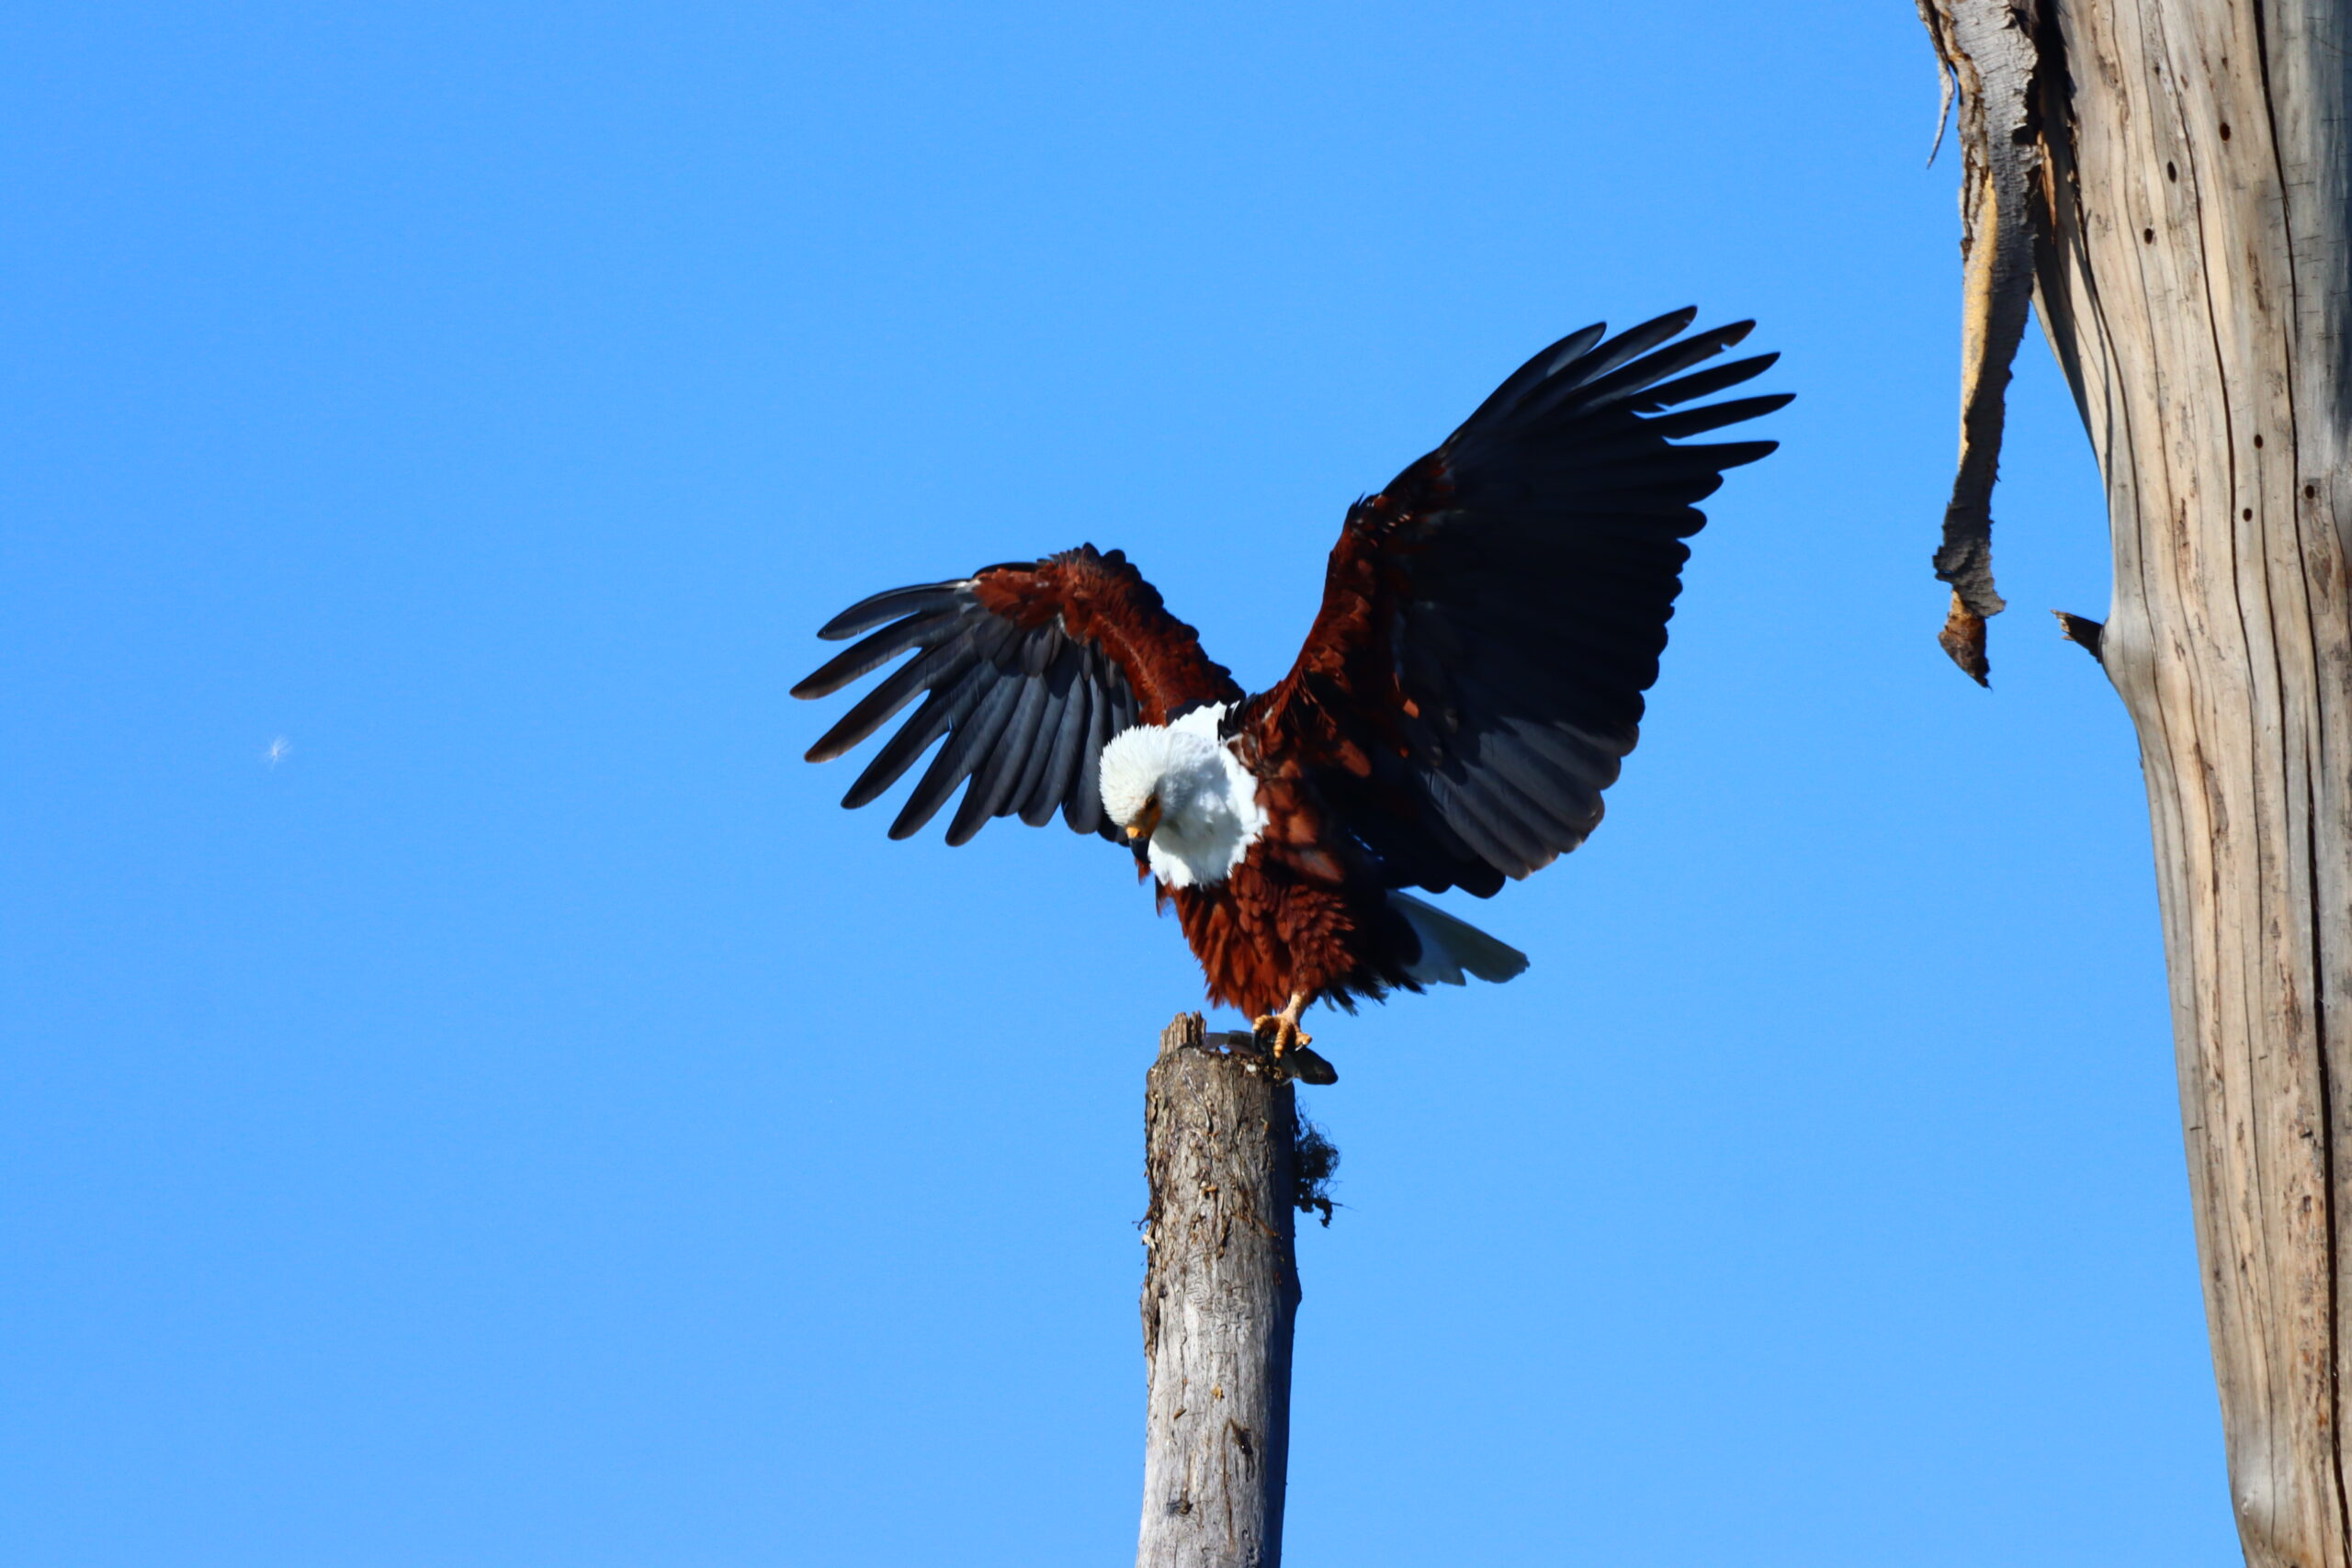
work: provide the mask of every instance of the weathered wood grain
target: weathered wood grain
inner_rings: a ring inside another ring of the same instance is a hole
[[[2352,267],[2346,125],[2352,85],[2346,0],[2041,0],[2039,17],[2006,0],[1931,0],[1936,8],[2023,16],[2038,50],[2034,127],[2046,152],[2035,302],[2075,391],[2106,479],[2117,581],[2098,653],[2138,728],[2151,813],[2171,987],[2190,1185],[2237,1521],[2249,1563],[2352,1566],[2343,1450],[2346,1297],[2338,1231],[2352,1160],[2352,623],[2346,606],[2347,269]]]
[[[1287,1461],[1292,1336],[1300,1294],[1294,1250],[1296,1127],[1294,1088],[1255,1050],[1210,1043],[1199,1014],[1171,1021],[1147,1080],[1148,1264],[1141,1305],[1148,1382],[1147,1455],[1137,1568],[1279,1568]]]

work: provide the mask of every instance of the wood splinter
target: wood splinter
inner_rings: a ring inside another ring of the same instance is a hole
[[[2105,626],[2101,623],[2061,610],[2052,610],[2052,614],[2059,621],[2063,637],[2083,648],[2096,660],[2105,665],[2100,645]]]

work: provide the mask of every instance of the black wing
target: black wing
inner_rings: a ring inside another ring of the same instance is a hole
[[[919,830],[959,786],[966,790],[945,834],[950,845],[966,843],[992,818],[1013,815],[1040,827],[1059,810],[1072,829],[1122,840],[1100,806],[1099,758],[1109,738],[1139,722],[1164,722],[1175,711],[1201,701],[1238,700],[1228,674],[1202,655],[1194,630],[1168,614],[1159,595],[1118,550],[1100,554],[1088,546],[1036,561],[990,567],[966,579],[888,591],[857,603],[821,627],[818,636],[836,641],[871,633],[791,689],[796,698],[823,697],[911,651],[913,656],[865,695],[806,754],[815,763],[842,755],[876,732],[920,694],[923,703],[876,754],[842,799],[844,807],[863,807],[889,789],[931,746],[944,739],[890,827],[889,837],[903,840]]]
[[[1439,447],[1351,510],[1330,562],[1323,607],[1291,676],[1254,703],[1247,717],[1266,753],[1296,755],[1396,886],[1462,887],[1483,897],[1577,847],[1600,820],[1602,794],[1636,742],[1645,691],[1655,681],[1690,536],[1706,521],[1696,504],[1720,486],[1723,470],[1764,457],[1777,443],[1670,444],[1781,408],[1788,393],[1744,398],[1664,412],[1754,378],[1778,359],[1770,355],[1694,368],[1746,337],[1753,322],[1739,322],[1673,342],[1696,315],[1686,309],[1608,338],[1599,324],[1555,343],[1514,374]]]

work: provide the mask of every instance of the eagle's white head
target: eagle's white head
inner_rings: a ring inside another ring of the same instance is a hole
[[[1219,704],[1196,709],[1166,726],[1140,726],[1122,731],[1106,744],[1100,761],[1100,794],[1108,817],[1124,829],[1129,840],[1145,843],[1154,874],[1171,888],[1222,882],[1261,834],[1267,820],[1258,803],[1255,782],[1230,746],[1218,740],[1218,728],[1227,705]]]

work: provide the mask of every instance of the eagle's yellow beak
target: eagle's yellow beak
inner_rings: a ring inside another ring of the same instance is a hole
[[[1156,796],[1148,798],[1136,818],[1125,826],[1125,832],[1130,841],[1138,841],[1148,839],[1156,830],[1161,818],[1162,809]]]

